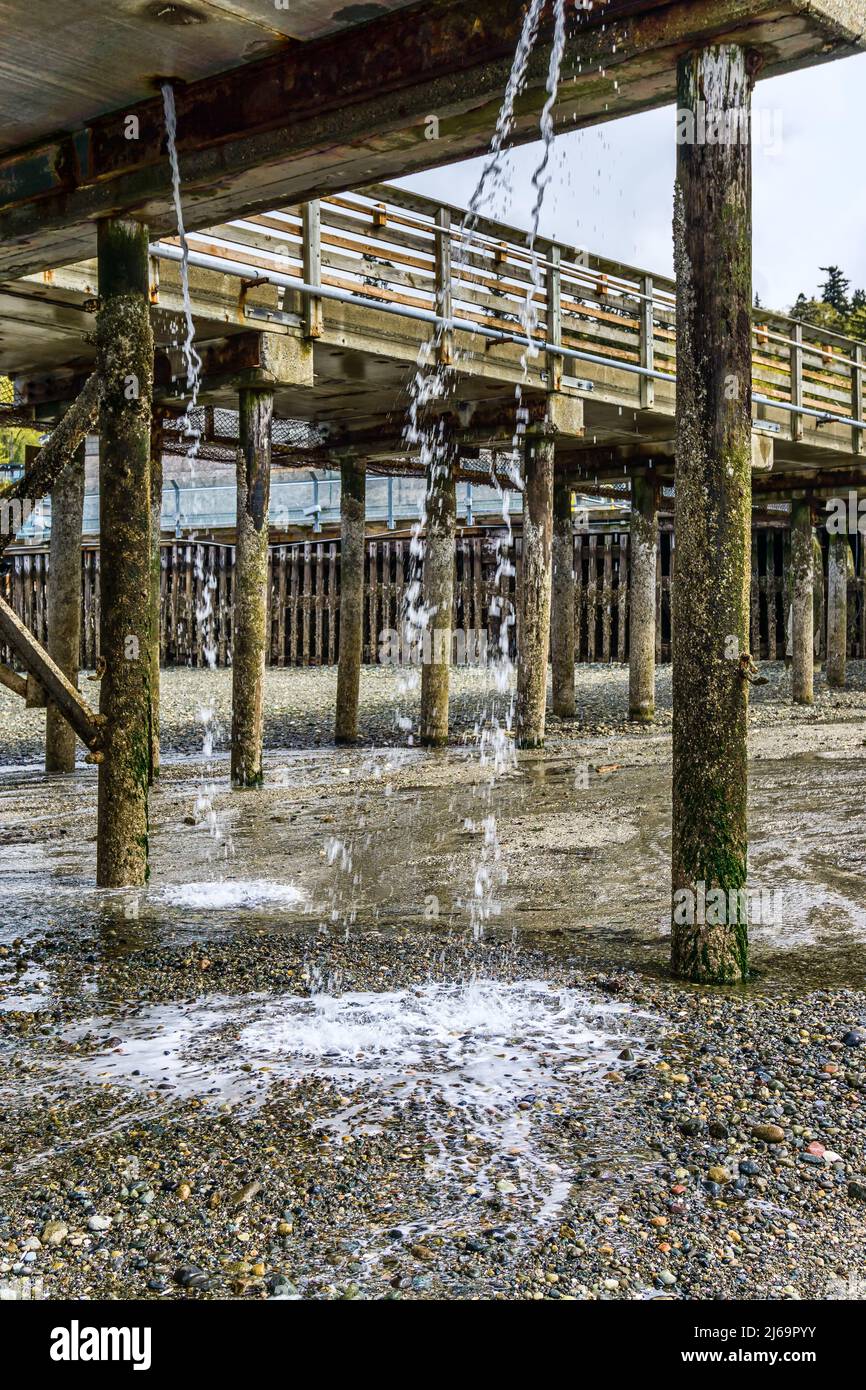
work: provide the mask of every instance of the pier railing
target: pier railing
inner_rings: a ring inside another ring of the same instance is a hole
[[[667,383],[662,409],[671,409],[676,368],[675,287],[672,279],[545,238],[533,246],[527,232],[482,217],[466,231],[464,211],[387,185],[379,187],[230,222],[189,236],[193,260],[238,275],[240,301],[250,285],[272,275],[283,281],[277,311],[245,310],[250,318],[283,319],[302,324],[311,337],[327,336],[335,304],[383,312],[382,335],[398,332],[387,326],[383,315],[440,324],[444,358],[453,352],[453,334],[475,332],[489,343],[525,341],[528,332],[547,360],[543,367],[552,386],[564,379],[645,409],[654,406],[656,386]],[[778,408],[795,440],[807,428],[839,423],[851,429],[851,452],[861,453],[864,419],[864,346],[855,340],[761,308],[753,314],[753,388],[758,416]],[[167,237],[154,249],[176,257],[177,242]]]

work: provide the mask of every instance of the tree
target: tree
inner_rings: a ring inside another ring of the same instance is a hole
[[[847,315],[850,308],[848,297],[848,291],[850,287],[850,280],[845,277],[840,267],[833,265],[819,268],[828,276],[821,289],[822,301],[830,305],[841,315]]]

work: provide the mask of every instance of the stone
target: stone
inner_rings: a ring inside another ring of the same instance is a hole
[[[710,1181],[721,1185],[726,1183],[731,1179],[727,1169],[721,1166],[717,1165],[709,1168],[708,1173],[708,1177]]]
[[[778,1125],[771,1123],[760,1123],[752,1126],[751,1131],[752,1137],[769,1144],[783,1143],[785,1137],[784,1130]]]
[[[204,1271],[194,1265],[183,1265],[176,1269],[173,1276],[176,1283],[185,1288],[203,1291],[210,1288],[210,1281]]]
[[[88,1230],[95,1232],[101,1232],[109,1230],[112,1224],[112,1218],[105,1216],[94,1215],[89,1218],[87,1224]]]
[[[69,1233],[69,1228],[63,1221],[57,1220],[52,1220],[47,1222],[42,1232],[42,1240],[43,1244],[53,1246],[59,1245],[65,1240]]]

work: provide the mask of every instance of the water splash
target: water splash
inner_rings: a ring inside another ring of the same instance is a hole
[[[63,1063],[78,1079],[152,1095],[158,1085],[163,1096],[253,1108],[269,1100],[275,1087],[314,1079],[336,1088],[340,1107],[323,1110],[313,1127],[341,1136],[392,1131],[396,1122],[421,1125],[428,1140],[425,1168],[428,1182],[449,1194],[444,1211],[471,1204],[472,1192],[499,1196],[515,1214],[552,1221],[569,1190],[574,1155],[558,1151],[549,1134],[548,1118],[557,1106],[576,1107],[582,1116],[594,1095],[603,1095],[604,1076],[625,1044],[637,1051],[652,1020],[623,1004],[595,999],[584,990],[557,987],[545,981],[476,979],[463,985],[434,983],[393,991],[273,996],[208,996],[189,1005],[153,1005],[124,1018],[84,1019],[66,1032],[71,1042],[104,1034],[111,1042],[95,1055],[70,1057]]]
[[[202,360],[196,346],[189,277],[189,249],[184,220],[181,191],[181,177],[177,147],[177,118],[174,91],[170,82],[163,82],[162,87],[168,156],[171,170],[173,202],[181,251],[180,269],[185,329],[182,351],[187,373],[188,397],[181,436],[191,439],[186,455],[193,478],[195,473],[195,461],[201,445],[201,432],[195,419],[201,383]],[[215,770],[212,760],[217,729],[213,706],[205,706],[198,712],[203,728],[203,753],[206,764],[205,776],[197,796],[194,813],[196,822],[206,822],[215,845],[221,845],[224,838],[219,816],[215,806]],[[204,547],[197,546],[195,553],[195,574],[200,586],[200,598],[195,612],[198,629],[202,635],[202,648],[207,667],[212,671],[216,670],[217,658],[213,604],[213,595],[216,589],[216,577],[212,569],[205,574]],[[230,842],[223,847],[227,855],[231,850]]]

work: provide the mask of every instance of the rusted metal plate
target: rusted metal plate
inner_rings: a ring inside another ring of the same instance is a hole
[[[192,228],[480,153],[489,143],[525,11],[521,0],[423,0],[369,20],[360,35],[344,28],[306,43],[282,42],[278,52],[177,89],[178,129],[187,221]],[[865,0],[609,0],[588,11],[575,10],[555,118],[570,129],[671,102],[677,58],[690,47],[720,40],[742,42],[760,51],[763,77],[855,52],[866,29]],[[120,211],[146,221],[160,234],[174,226],[160,97],[130,108],[105,95],[91,100],[102,111],[71,135],[40,141],[0,158],[0,275],[19,275],[92,255],[95,218]],[[121,52],[156,73],[170,71],[172,54],[159,42],[130,44],[127,4],[116,21],[106,16],[99,43],[79,55],[81,79]],[[547,20],[515,109],[514,141],[538,138],[538,112],[546,94],[549,49]],[[42,49],[31,65],[15,53],[23,108],[37,86],[53,92]],[[40,119],[55,129],[70,128],[81,108],[63,89]],[[324,3],[335,26],[372,13],[367,4],[336,9]],[[137,138],[128,138],[128,116],[137,117]],[[74,47],[75,23],[66,32]]]

